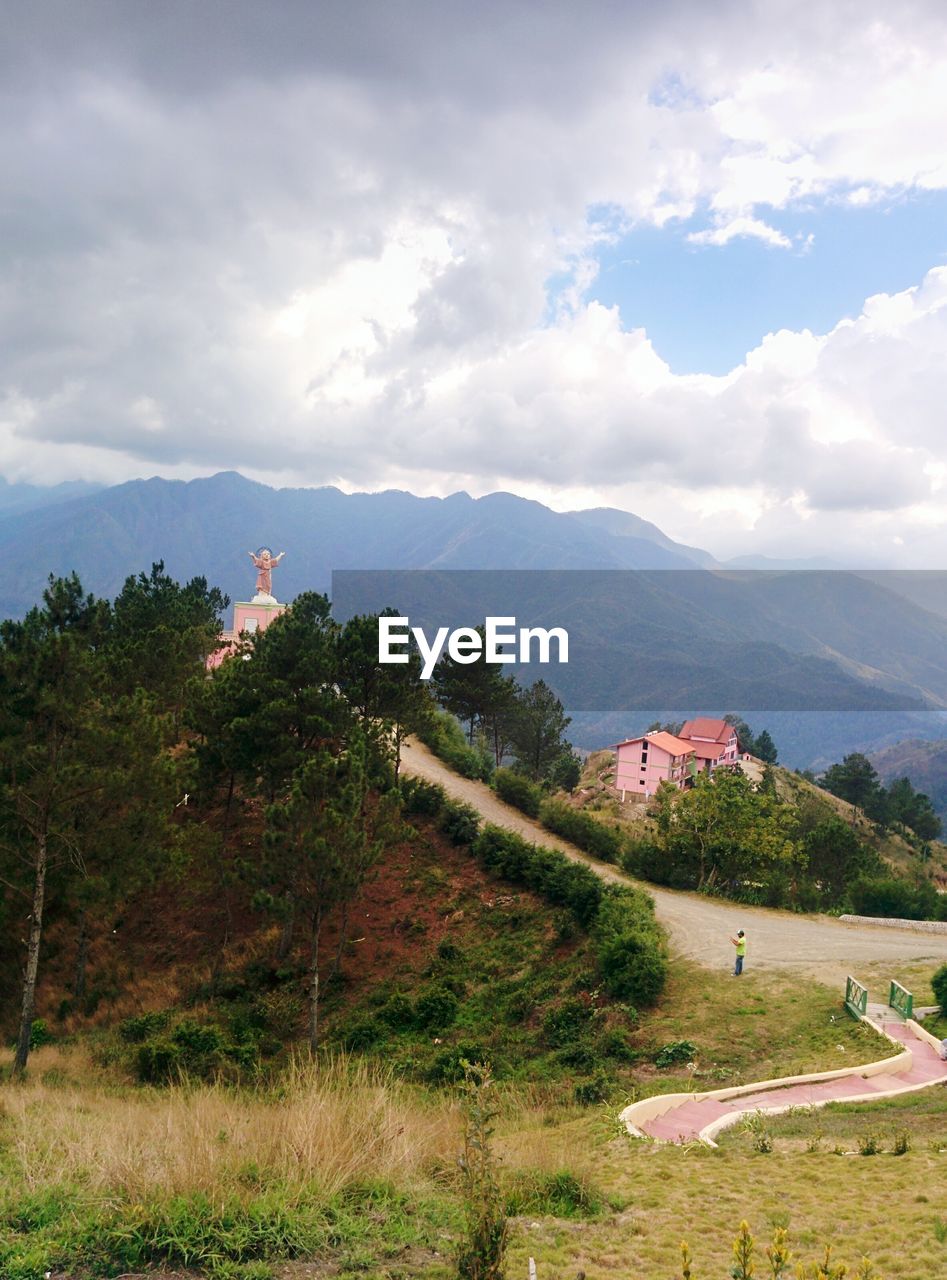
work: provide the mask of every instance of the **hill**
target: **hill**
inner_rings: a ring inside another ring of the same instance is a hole
[[[925,793],[929,796],[938,815],[947,820],[947,742],[909,739],[872,753],[871,761],[885,784],[907,775],[917,790]]]
[[[661,568],[694,567],[693,553],[647,526],[636,536],[613,534],[514,495],[499,492],[477,500],[462,492],[446,498],[422,498],[400,491],[347,495],[336,489],[274,489],[231,472],[189,482],[153,479],[128,483],[41,508],[5,515],[0,505],[0,616],[20,616],[39,598],[48,573],[78,572],[84,584],[98,594],[113,596],[128,575],[162,559],[171,575],[184,580],[201,573],[234,598],[244,598],[253,587],[246,552],[265,542],[288,553],[275,584],[281,598],[290,599],[303,590],[329,591],[332,571],[349,568]]]

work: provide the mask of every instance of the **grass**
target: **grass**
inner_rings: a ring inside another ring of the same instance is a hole
[[[947,1172],[947,1153],[914,1146],[903,1156],[841,1157],[826,1149],[812,1154],[782,1149],[779,1140],[772,1154],[759,1154],[741,1143],[715,1152],[706,1148],[661,1146],[637,1142],[620,1133],[609,1115],[576,1118],[539,1131],[533,1136],[543,1147],[542,1159],[554,1164],[556,1153],[582,1149],[595,1172],[595,1184],[610,1210],[578,1220],[522,1217],[511,1241],[509,1275],[525,1275],[528,1256],[535,1257],[540,1278],[570,1277],[583,1270],[588,1280],[649,1280],[680,1275],[680,1241],[687,1240],[695,1261],[695,1275],[708,1278],[729,1275],[732,1241],[741,1220],[745,1218],[762,1245],[777,1227],[786,1227],[796,1260],[815,1261],[828,1241],[836,1261],[847,1261],[853,1271],[864,1254],[873,1260],[879,1280],[929,1280],[943,1273],[943,1201],[937,1190]],[[501,1130],[503,1141],[519,1140]]]
[[[844,1013],[840,992],[799,976],[757,971],[734,983],[727,974],[709,972],[678,958],[672,963],[663,1006],[648,1017],[645,1027],[653,1047],[687,1039],[697,1046],[692,1069],[685,1064],[667,1071],[654,1072],[637,1081],[641,1095],[690,1087],[707,1089],[790,1075],[862,1064],[890,1054],[890,1043]]]
[[[82,1062],[60,1054],[59,1068],[51,1066],[55,1051],[46,1049],[44,1075],[3,1090],[0,1213],[0,1272],[6,1280],[33,1280],[55,1265],[84,1265],[96,1276],[155,1262],[219,1270],[229,1263],[359,1249],[378,1255],[416,1245],[432,1246],[455,1222],[449,1187],[461,1136],[458,1105],[411,1089],[377,1066],[340,1059],[291,1066],[276,1087],[241,1090],[212,1085],[122,1091],[82,1077]]]
[[[947,1153],[947,1090],[941,1087],[900,1096],[869,1104],[832,1103],[822,1108],[796,1108],[782,1115],[765,1117],[763,1121],[777,1150],[834,1150],[839,1147],[847,1151],[858,1149],[859,1142],[869,1135],[877,1135],[884,1151],[892,1153],[898,1135],[907,1134],[911,1148]],[[746,1150],[752,1145],[752,1136],[747,1129],[735,1127],[721,1134],[720,1145],[730,1150]]]

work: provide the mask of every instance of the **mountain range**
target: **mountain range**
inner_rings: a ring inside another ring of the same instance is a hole
[[[160,560],[178,580],[200,574],[238,600],[254,594],[254,571],[247,553],[263,544],[288,553],[274,574],[274,593],[288,601],[304,589],[331,590],[333,573],[345,570],[435,570],[416,609],[466,608],[475,620],[500,611],[486,586],[513,591],[515,575],[475,575],[443,596],[441,570],[557,570],[558,574],[525,575],[514,591],[513,604],[570,628],[574,655],[568,672],[560,672],[563,699],[589,721],[588,745],[603,733],[634,731],[657,711],[774,713],[795,764],[836,756],[839,750],[891,744],[901,737],[936,739],[947,735],[943,714],[947,706],[947,576],[830,571],[808,561],[798,570],[767,560],[759,571],[716,561],[708,552],[673,541],[660,528],[628,512],[605,508],[561,513],[509,493],[424,499],[402,491],[348,495],[335,488],[275,489],[230,472],[189,482],[149,479],[107,488],[0,486],[0,616],[20,616],[39,599],[48,575],[77,571],[86,589],[111,597],[127,577]],[[404,604],[414,587],[396,574],[376,581],[377,604]],[[804,713],[815,710],[823,717],[818,727]]]

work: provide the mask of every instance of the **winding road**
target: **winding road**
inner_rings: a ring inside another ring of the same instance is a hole
[[[688,892],[674,891],[635,881],[610,865],[600,863],[504,802],[485,784],[460,777],[417,740],[410,740],[403,753],[402,773],[439,783],[451,797],[474,807],[486,822],[514,831],[533,842],[558,849],[573,860],[587,864],[607,881],[639,885],[655,899],[657,917],[666,928],[674,951],[710,968],[731,967],[733,950],[729,939],[739,927],[745,929],[749,941],[747,968],[805,971],[832,986],[843,984],[847,973],[858,975],[868,966],[884,966],[886,977],[898,978],[905,967],[928,963],[932,970],[947,961],[947,934],[926,934],[904,929],[846,924],[830,917],[748,907]]]

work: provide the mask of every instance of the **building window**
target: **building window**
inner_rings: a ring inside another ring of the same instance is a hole
[[[244,620],[244,631],[250,634],[254,633],[258,630],[259,624],[259,620],[255,617],[249,617]]]

